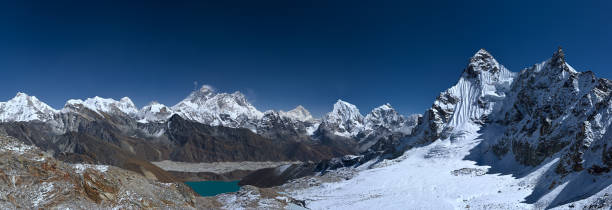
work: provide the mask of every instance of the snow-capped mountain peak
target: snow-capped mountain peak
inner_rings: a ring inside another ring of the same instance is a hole
[[[302,106],[300,105],[297,106],[297,107],[292,110],[286,112],[282,111],[280,111],[280,115],[281,115],[288,118],[304,122],[304,121],[308,121],[313,120],[313,118],[310,112]]]
[[[488,72],[491,74],[495,74],[499,72],[503,68],[493,56],[489,52],[484,49],[481,49],[471,57],[468,65],[464,72],[463,76],[469,78],[473,78],[479,76],[483,72]]]
[[[458,127],[471,127],[483,122],[485,116],[492,112],[496,103],[504,99],[511,86],[516,74],[510,71],[500,64],[490,53],[483,49],[481,49],[471,58],[457,84],[443,92],[439,95],[430,109],[423,116],[424,122],[418,132],[423,132],[423,135],[426,140],[433,140],[439,138],[443,135],[443,131],[448,131]]]
[[[15,121],[31,121],[36,120],[43,121],[47,121],[53,118],[53,115],[58,112],[58,111],[37,99],[35,96],[30,96],[24,93],[18,92],[15,97],[10,100],[6,102],[0,102],[0,122]]]
[[[377,127],[383,127],[391,130],[400,126],[400,124],[403,124],[405,120],[403,116],[398,113],[393,109],[391,105],[387,103],[378,107],[374,109],[369,113],[368,113],[364,119],[365,125],[365,130],[373,130]]]
[[[255,127],[254,123],[263,116],[263,113],[259,111],[252,105],[248,101],[244,95],[238,91],[231,94],[225,93],[215,93],[212,87],[205,85],[198,90],[193,92],[186,98],[171,108],[176,113],[187,119],[215,126],[220,125],[230,127],[241,127],[248,128],[253,130]]]
[[[363,122],[364,120],[357,107],[354,105],[339,99],[334,105],[332,112],[326,114],[323,119],[323,124],[328,130],[332,130],[335,135],[348,137],[352,136],[356,136],[364,127]]]
[[[125,114],[129,116],[135,116],[138,112],[136,107],[129,97],[124,97],[118,101],[111,98],[104,98],[97,96],[93,98],[88,98],[84,101],[80,99],[74,99],[68,100],[64,108],[65,110],[69,111],[73,110],[77,110],[81,107],[84,107],[93,111],[101,115],[102,113],[115,114]]]
[[[360,113],[358,108],[354,105],[339,99],[334,105],[333,108],[332,112],[328,113],[328,119],[339,119],[343,121],[350,120],[362,121],[363,116]]]
[[[166,120],[171,117],[174,112],[168,107],[155,101],[153,101],[148,105],[141,108],[138,113],[139,120],[138,121],[142,123],[153,122],[161,122]]]

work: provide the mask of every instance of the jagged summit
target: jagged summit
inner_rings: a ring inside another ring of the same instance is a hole
[[[524,71],[529,71],[538,74],[537,79],[546,78],[550,80],[563,80],[573,74],[578,72],[566,62],[566,57],[561,47],[559,47],[553,54],[551,58],[547,60],[532,66],[523,70]],[[534,74],[524,74],[527,75],[536,75]]]
[[[555,66],[560,66],[564,64],[565,64],[565,55],[562,49],[563,48],[559,46],[557,50],[557,51],[554,52],[552,57],[551,59],[551,63]]]
[[[494,74],[500,71],[502,67],[498,62],[489,52],[484,49],[481,49],[471,57],[469,61],[468,65],[464,71],[463,76],[470,78],[474,78],[481,74],[481,72],[486,71]]]

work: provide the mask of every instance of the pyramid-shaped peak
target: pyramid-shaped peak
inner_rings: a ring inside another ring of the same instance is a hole
[[[477,62],[480,61],[494,61],[496,62],[491,53],[486,50],[483,48],[482,48],[479,50],[471,57],[470,62],[471,63]]]
[[[332,118],[340,118],[344,119],[355,118],[362,118],[362,116],[360,113],[358,108],[354,105],[345,101],[338,99],[336,103],[335,103],[333,107],[333,111],[330,113],[328,113],[328,116],[332,116]]]

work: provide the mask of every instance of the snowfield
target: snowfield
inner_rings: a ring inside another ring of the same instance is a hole
[[[287,194],[297,199],[305,200],[308,208],[313,209],[371,209],[375,207],[382,209],[545,209],[559,192],[563,190],[565,186],[560,186],[534,203],[527,203],[525,198],[533,193],[534,187],[540,178],[544,178],[544,172],[556,163],[556,159],[536,169],[526,177],[516,178],[511,175],[505,175],[485,173],[490,166],[477,166],[475,161],[464,160],[471,150],[482,141],[476,132],[469,132],[457,138],[440,140],[423,147],[419,147],[406,151],[400,158],[359,166],[357,175],[351,179],[338,182],[325,183],[320,185],[303,189],[288,190]],[[610,187],[587,199],[570,204],[555,207],[555,209],[565,209],[592,204],[596,200],[610,192]]]
[[[532,209],[532,205],[521,203],[531,192],[528,178],[522,179],[516,179],[509,175],[470,173],[461,173],[465,171],[486,171],[489,167],[477,166],[474,161],[462,160],[480,141],[475,134],[469,134],[454,141],[448,140],[437,141],[427,146],[406,151],[404,155],[397,159],[372,165],[387,165],[379,168],[363,169],[353,179],[334,183],[326,183],[316,187],[290,192],[293,197],[306,200],[307,207],[313,209],[370,209],[375,206],[384,209],[460,209],[464,208],[477,209]]]

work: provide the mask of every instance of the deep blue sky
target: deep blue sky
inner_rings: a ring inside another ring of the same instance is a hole
[[[363,114],[388,101],[401,113],[422,113],[440,92],[454,84],[471,56],[480,48],[485,48],[509,69],[516,71],[549,58],[557,46],[563,46],[570,64],[580,71],[591,70],[601,77],[612,78],[612,70],[609,64],[612,53],[612,2],[607,0],[595,1],[467,1],[303,1],[280,0],[276,1],[169,1],[161,2],[150,0],[138,2],[118,1],[21,1],[0,2],[0,101],[6,101],[20,91],[35,95],[55,108],[61,108],[67,99],[98,96],[117,98],[128,96],[140,107],[154,100],[171,106],[185,97],[193,88],[193,83],[208,84],[223,92],[242,91],[260,110],[275,109],[289,110],[300,103],[317,115],[327,112],[339,97],[357,105]]]

